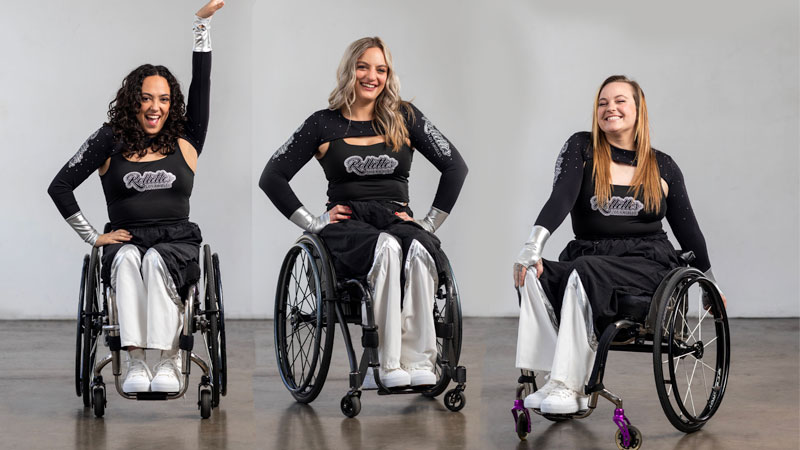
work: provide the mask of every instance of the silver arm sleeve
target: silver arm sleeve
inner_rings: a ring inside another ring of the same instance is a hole
[[[211,52],[210,27],[211,17],[205,19],[195,16],[195,19],[193,23],[194,45],[193,52]]]
[[[99,236],[99,234],[93,226],[88,221],[84,216],[81,211],[79,211],[66,219],[67,223],[72,227],[83,240],[93,246],[94,246]]]
[[[290,216],[289,220],[301,228],[309,232],[317,234],[327,225],[331,222],[329,212],[326,212],[317,218],[303,206],[301,206]]]
[[[517,258],[516,263],[528,267],[533,265],[541,259],[542,252],[545,244],[551,233],[545,228],[539,225],[533,226],[533,228],[527,242],[524,245]]]
[[[433,233],[440,227],[450,214],[432,206],[428,213],[423,219],[414,221],[421,226],[428,232]]]

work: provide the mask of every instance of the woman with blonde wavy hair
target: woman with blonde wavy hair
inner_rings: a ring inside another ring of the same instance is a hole
[[[588,396],[582,394],[596,353],[597,337],[617,316],[617,298],[622,295],[651,295],[668,272],[678,264],[677,256],[662,227],[662,219],[666,218],[682,249],[695,252],[696,258],[693,264],[713,280],[706,244],[690,204],[681,171],[670,156],[651,147],[645,96],[639,84],[619,74],[608,78],[602,83],[595,98],[592,131],[575,133],[566,141],[557,158],[552,193],[542,209],[528,239],[514,264],[514,281],[521,297],[516,366],[521,369],[549,372],[547,384],[524,399],[525,407],[538,409],[548,414],[571,414],[587,408]],[[570,215],[575,236],[555,262],[542,258],[544,243],[565,218]]]
[[[374,311],[379,340],[380,380],[385,387],[432,385],[437,381],[433,371],[437,354],[433,315],[433,300],[442,260],[440,242],[434,233],[444,221],[455,204],[467,173],[467,167],[457,150],[415,106],[399,97],[399,84],[387,46],[378,36],[354,41],[345,52],[337,72],[337,85],[328,98],[328,108],[313,113],[273,155],[264,169],[259,184],[281,213],[304,230],[319,234],[328,246],[338,276],[365,277],[374,295]],[[442,172],[431,209],[424,218],[415,220],[409,205],[408,181],[414,149],[418,151]],[[305,208],[289,186],[289,181],[313,156],[318,160],[328,181],[326,212],[318,217]],[[374,387],[370,370],[364,388]]]

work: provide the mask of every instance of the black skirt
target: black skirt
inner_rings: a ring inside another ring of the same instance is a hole
[[[338,277],[353,278],[365,277],[373,264],[375,247],[380,233],[385,232],[398,238],[403,248],[404,262],[413,239],[419,241],[435,260],[437,269],[441,273],[445,266],[440,240],[433,234],[425,230],[413,221],[405,221],[394,214],[398,212],[404,212],[413,216],[411,209],[391,201],[348,201],[328,204],[328,209],[337,204],[349,206],[352,210],[351,218],[335,223],[328,224],[320,233],[331,254]]]
[[[613,323],[618,313],[618,297],[624,295],[651,296],[668,272],[679,265],[678,256],[664,232],[644,237],[592,240],[572,240],[561,254],[558,262],[543,260],[544,270],[540,278],[542,286],[558,317],[569,276],[573,270],[577,271],[591,304],[595,330],[598,337],[608,325]]]
[[[156,249],[164,261],[181,298],[185,298],[189,287],[200,279],[199,250],[202,240],[201,231],[196,223],[185,221],[177,224],[126,228],[132,235],[132,240],[119,244],[111,244],[104,246],[103,250],[101,276],[106,286],[110,286],[110,275],[112,263],[117,252],[123,245],[130,244],[137,246],[142,255],[150,248]],[[111,225],[107,223],[104,232],[111,232]]]

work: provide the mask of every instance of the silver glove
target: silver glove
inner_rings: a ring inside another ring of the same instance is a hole
[[[212,52],[210,37],[210,27],[211,17],[205,18],[201,18],[196,15],[193,23],[194,45],[193,52]]]
[[[517,258],[516,263],[524,266],[529,267],[537,263],[541,259],[544,246],[551,233],[545,228],[539,225],[534,226],[528,239]]]
[[[317,218],[303,206],[301,206],[289,217],[290,221],[309,232],[317,234],[327,225],[331,222],[329,212],[326,212]]]
[[[94,246],[99,236],[99,234],[83,215],[81,211],[78,212],[67,218],[66,219],[67,223],[74,229],[83,240],[93,246]]]
[[[433,234],[440,227],[450,214],[432,206],[428,213],[423,219],[416,220],[414,221],[427,231]]]

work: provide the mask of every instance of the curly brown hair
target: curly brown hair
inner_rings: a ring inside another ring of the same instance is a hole
[[[184,97],[181,91],[179,82],[166,67],[159,65],[144,64],[133,70],[123,81],[114,100],[109,103],[108,124],[112,127],[116,140],[121,144],[123,156],[128,157],[135,155],[141,158],[148,154],[148,148],[166,155],[174,152],[177,139],[183,135],[186,119]],[[136,115],[141,108],[142,84],[145,78],[155,75],[161,76],[166,79],[170,89],[170,110],[166,121],[160,132],[154,137],[146,134],[137,120]]]

